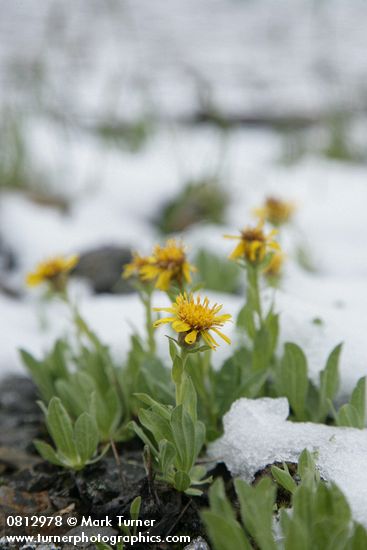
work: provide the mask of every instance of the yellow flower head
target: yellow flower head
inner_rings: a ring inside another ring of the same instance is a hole
[[[273,254],[272,255],[268,265],[266,266],[264,270],[264,274],[269,277],[279,277],[281,274],[285,259],[285,254],[280,251],[277,251]]]
[[[273,239],[276,234],[276,230],[272,230],[268,235],[265,234],[263,228],[263,222],[261,222],[255,227],[246,227],[239,236],[226,235],[225,238],[237,239],[240,241],[229,257],[229,258],[234,260],[242,258],[252,264],[259,264],[264,258],[267,252],[272,249],[280,250],[279,244]]]
[[[69,272],[76,266],[79,260],[79,255],[73,255],[68,257],[59,256],[51,258],[38,264],[34,272],[27,273],[26,281],[27,285],[31,287],[39,285],[45,282],[50,283],[55,290],[64,290]]]
[[[275,226],[279,226],[286,223],[290,221],[295,210],[295,205],[293,202],[285,201],[275,197],[268,197],[265,202],[263,206],[254,210],[254,213],[261,219],[267,221],[271,224]]]
[[[174,239],[169,239],[164,246],[156,245],[153,250],[153,254],[149,257],[147,262],[140,270],[141,279],[148,281],[155,281],[155,287],[163,291],[168,290],[172,281],[176,281],[181,288],[185,280],[189,284],[191,281],[191,272],[195,271],[195,267],[188,263],[186,255],[186,250],[183,244],[178,242]]]
[[[132,257],[132,261],[124,266],[122,277],[126,279],[134,276],[138,277],[142,277],[141,269],[149,263],[149,258],[141,256],[138,252],[133,252]]]
[[[201,300],[200,296],[194,297],[192,294],[188,295],[185,293],[177,296],[176,301],[168,308],[155,308],[155,311],[162,311],[170,313],[170,316],[159,320],[154,323],[154,327],[158,327],[162,324],[171,323],[173,329],[180,334],[180,341],[189,346],[194,345],[201,337],[206,344],[215,350],[218,344],[209,331],[213,331],[230,345],[231,340],[218,329],[231,319],[231,314],[218,314],[223,306],[216,304],[210,307],[208,298]]]

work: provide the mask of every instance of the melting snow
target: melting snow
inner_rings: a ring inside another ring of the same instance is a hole
[[[240,477],[249,482],[253,480],[255,473],[271,463],[284,461],[296,462],[302,450],[306,448],[312,452],[317,451],[316,463],[321,475],[326,480],[335,482],[344,493],[350,504],[355,519],[367,526],[367,471],[366,467],[367,445],[367,431],[350,428],[334,427],[311,423],[295,423],[287,421],[289,406],[286,398],[264,398],[253,400],[243,398],[235,402],[224,418],[224,435],[209,447],[210,457],[224,462],[233,475]]]

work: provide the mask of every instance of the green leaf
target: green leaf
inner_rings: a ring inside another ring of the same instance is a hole
[[[158,457],[159,456],[159,452],[152,441],[135,421],[131,421],[129,424],[136,434],[141,440],[150,450],[154,457]]]
[[[65,466],[63,462],[58,458],[57,454],[53,448],[47,443],[37,439],[33,441],[33,443],[36,448],[38,452],[42,457],[43,458],[49,462],[55,465],[64,467]]]
[[[336,422],[338,426],[348,427],[352,427],[362,429],[365,426],[361,426],[360,416],[357,410],[353,405],[349,404],[344,404],[339,410],[336,418]]]
[[[23,363],[26,367],[39,390],[43,399],[47,402],[54,396],[54,388],[53,384],[52,379],[49,373],[44,367],[43,362],[37,360],[29,353],[22,349],[19,352]]]
[[[95,421],[90,414],[85,412],[81,414],[75,423],[74,430],[74,435],[76,447],[81,460],[83,464],[92,458],[96,451],[99,440],[99,435],[97,426]]]
[[[359,550],[367,548],[367,532],[363,526],[359,524],[356,524],[355,527],[354,532],[350,540],[349,546],[351,550]]]
[[[132,519],[134,523],[133,528],[133,534],[135,535],[137,531],[137,527],[136,520],[138,520],[140,512],[142,499],[141,500],[141,496],[137,496],[132,502],[130,506],[130,515],[131,521]]]
[[[305,406],[308,389],[308,375],[307,362],[304,354],[300,347],[293,343],[286,343],[284,347],[285,351],[280,364],[276,372],[276,388],[279,395],[283,395],[288,398],[290,405],[295,416],[298,421],[305,420]]]
[[[248,531],[262,550],[277,550],[272,531],[273,511],[275,500],[275,486],[269,478],[263,478],[257,485],[252,487],[242,480],[238,479],[234,482],[239,501],[242,521]]]
[[[278,343],[279,329],[279,315],[274,313],[271,308],[266,318],[265,323],[269,336],[269,347],[270,345],[269,354],[272,355],[275,351]]]
[[[200,421],[197,421],[194,426],[195,432],[195,437],[194,435],[195,440],[194,453],[194,462],[195,462],[201,451],[205,443],[206,435],[206,428],[204,423]]]
[[[54,396],[49,403],[46,420],[48,428],[51,436],[56,446],[58,452],[74,462],[77,461],[78,457],[74,440],[73,426],[70,417],[62,404],[60,399]]]
[[[214,546],[214,550],[252,550],[252,545],[251,545],[239,523],[235,519],[230,520],[210,510],[206,510],[202,512],[202,517],[211,541]]]
[[[310,537],[307,525],[303,524],[300,520],[294,517],[291,520],[287,515],[287,511],[283,510],[281,516],[281,523],[283,532],[285,535],[285,539],[284,550],[311,550],[310,545]]]
[[[180,470],[175,473],[174,478],[174,485],[175,489],[181,492],[185,492],[190,486],[191,481],[189,475],[185,472]]]
[[[199,280],[204,282],[203,286],[207,289],[222,292],[236,293],[239,288],[239,271],[234,262],[229,261],[221,256],[204,249],[200,249],[196,255],[194,265],[197,267]],[[190,290],[194,293],[194,288]]]
[[[60,339],[55,342],[54,347],[47,360],[48,363],[52,363],[52,368],[54,375],[55,379],[68,379],[69,373],[67,367],[66,359],[65,355],[69,348],[67,341]]]
[[[306,449],[302,451],[299,457],[298,462],[297,473],[303,482],[307,477],[314,480],[319,479],[319,475],[317,471],[315,461],[313,455]]]
[[[172,378],[176,385],[176,387],[180,385],[183,372],[183,365],[182,360],[180,356],[176,355],[176,356],[173,362],[172,369]]]
[[[100,435],[100,439],[103,441],[107,441],[113,438],[115,432],[121,419],[122,412],[120,403],[115,388],[111,387],[106,395],[102,396],[99,391],[94,391],[91,396],[89,411],[91,415],[96,421]]]
[[[271,337],[268,329],[264,326],[259,330],[257,331],[255,336],[253,350],[253,368],[255,371],[262,370],[266,370],[269,368],[273,350],[272,338]]]
[[[253,340],[255,336],[256,332],[256,328],[254,316],[254,311],[247,302],[239,312],[237,317],[236,324],[239,329],[244,329],[251,340]]]
[[[226,495],[225,490],[224,483],[222,478],[217,478],[209,490],[209,496],[210,510],[214,513],[224,518],[229,521],[234,521],[236,518],[234,511]]]
[[[147,394],[139,393],[135,393],[134,396],[141,401],[147,405],[154,408],[159,414],[167,419],[170,419],[171,415],[171,414],[167,406],[163,405],[155,400],[150,396]]]
[[[182,401],[184,409],[191,417],[194,423],[197,421],[197,395],[191,378],[184,370],[182,377],[182,384],[181,388]]]
[[[152,410],[141,409],[139,412],[139,420],[142,425],[151,432],[155,440],[158,444],[160,440],[165,439],[173,443],[173,437],[170,422],[164,417],[158,413]]]
[[[293,494],[297,487],[297,484],[289,473],[288,469],[282,469],[273,465],[271,468],[271,472],[276,482],[286,490]]]
[[[363,428],[365,427],[366,411],[366,377],[364,377],[359,379],[355,388],[353,391],[350,402],[352,406],[354,406],[359,416],[360,423],[358,427]]]
[[[177,346],[174,340],[170,338],[169,339],[169,350],[172,363],[175,359],[178,351],[177,349]]]
[[[326,366],[324,370],[320,372],[319,408],[318,419],[320,421],[324,420],[329,410],[329,400],[332,401],[335,397],[339,388],[340,381],[339,372],[339,365],[340,355],[342,348],[342,344],[340,344],[333,349],[328,358]]]
[[[166,440],[161,440],[159,443],[159,459],[161,464],[163,476],[167,479],[171,468],[175,460],[176,456],[176,452],[175,448],[173,444]]]
[[[196,447],[195,434],[195,429],[194,424],[189,414],[185,412],[182,405],[180,405],[173,410],[171,420],[171,427],[177,454],[178,464],[180,469],[186,472],[190,471],[195,461],[196,457],[195,451]]]

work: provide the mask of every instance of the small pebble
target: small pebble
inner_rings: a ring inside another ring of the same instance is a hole
[[[208,545],[205,540],[201,537],[198,537],[198,538],[191,542],[190,545],[187,546],[183,549],[186,550],[210,550],[209,546]]]

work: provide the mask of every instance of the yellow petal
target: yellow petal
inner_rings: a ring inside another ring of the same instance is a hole
[[[156,278],[159,274],[160,272],[159,268],[153,265],[144,265],[140,270],[140,274],[143,280],[152,280]]]
[[[153,323],[153,325],[155,328],[163,324],[169,323],[174,321],[176,319],[173,317],[167,317],[169,318],[164,318],[157,320]]]
[[[218,323],[223,323],[231,319],[232,317],[232,315],[230,314],[223,314],[215,317],[215,322]]]
[[[184,332],[189,331],[192,327],[187,323],[180,320],[175,320],[172,324],[172,328],[177,332]]]
[[[31,273],[27,275],[26,280],[26,284],[29,286],[35,286],[39,285],[42,281],[43,280],[40,276],[35,273]]]
[[[152,311],[161,312],[175,313],[175,308],[171,307],[172,308],[167,307],[157,308],[156,307],[152,309],[154,310]]]
[[[226,239],[235,239],[237,240],[242,238],[241,235],[224,235],[222,236]]]
[[[198,331],[196,330],[192,330],[191,332],[187,334],[185,338],[185,342],[189,344],[190,345],[194,344],[196,342]]]
[[[79,261],[79,255],[77,255],[75,254],[66,259],[65,264],[65,269],[69,271],[75,267]]]
[[[189,263],[185,262],[183,265],[183,273],[185,280],[189,283],[191,283],[191,275],[190,270],[191,272],[191,267]]]
[[[241,241],[236,247],[231,254],[230,253],[229,259],[236,259],[241,257],[244,255],[246,248],[246,247],[245,243]]]
[[[214,349],[219,345],[208,331],[202,331],[201,334],[203,338],[213,350]]]
[[[222,338],[226,343],[231,344],[231,340],[224,334],[216,328],[212,328],[211,330],[212,330]]]
[[[170,282],[173,274],[171,271],[163,271],[159,276],[155,285],[156,287],[157,288],[163,291],[165,291],[169,289]]]

